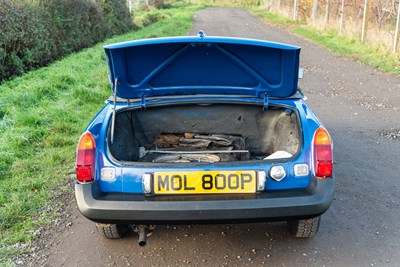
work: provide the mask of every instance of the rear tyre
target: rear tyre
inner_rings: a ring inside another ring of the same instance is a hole
[[[96,227],[99,233],[104,237],[108,239],[118,239],[124,236],[127,231],[128,231],[129,227],[128,225],[120,224],[104,224],[96,223]]]
[[[300,220],[296,220],[288,221],[287,224],[290,232],[294,237],[305,238],[313,237],[318,231],[320,223],[320,216],[312,218]]]

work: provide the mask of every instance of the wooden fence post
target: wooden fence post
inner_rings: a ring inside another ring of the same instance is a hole
[[[312,16],[312,22],[314,23],[316,22],[318,7],[318,0],[313,0]]]
[[[400,1],[399,1],[397,16],[397,20],[396,25],[394,41],[393,48],[393,53],[397,52],[396,51],[398,39],[399,30],[400,18]]]
[[[327,24],[329,19],[329,5],[330,1],[328,0],[326,0],[325,16],[325,24]]]
[[[342,34],[343,25],[344,11],[344,1],[346,0],[342,0],[341,8],[340,19],[340,28],[339,32],[341,36]]]
[[[367,30],[369,14],[370,13],[369,10],[370,0],[364,0],[364,4],[363,21],[362,27],[361,42],[363,43],[365,39]]]

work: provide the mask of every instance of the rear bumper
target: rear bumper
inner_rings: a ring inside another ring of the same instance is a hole
[[[325,212],[329,207],[333,199],[334,189],[333,179],[318,179],[314,178],[311,184],[307,189],[297,190],[285,190],[273,192],[265,192],[252,195],[229,195],[173,196],[166,196],[146,197],[142,195],[122,194],[105,194],[101,193],[96,183],[86,184],[75,184],[75,193],[78,206],[82,214],[89,219],[96,222],[109,223],[151,224],[196,223],[229,223],[251,221],[264,221],[285,220],[315,217]]]

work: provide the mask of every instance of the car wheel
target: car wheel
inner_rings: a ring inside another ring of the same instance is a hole
[[[293,236],[303,238],[308,238],[314,236],[317,232],[319,228],[320,222],[320,216],[308,219],[296,220],[288,221],[287,223],[290,231]]]
[[[99,233],[104,237],[108,239],[117,239],[123,237],[126,232],[128,231],[129,227],[128,225],[120,224],[104,224],[96,223],[96,227]]]

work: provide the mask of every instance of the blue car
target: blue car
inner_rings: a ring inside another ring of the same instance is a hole
[[[200,32],[199,36],[145,39],[105,46],[112,95],[87,127],[80,139],[77,150],[75,195],[80,212],[90,220],[95,222],[100,233],[107,238],[119,238],[131,227],[140,234],[140,245],[145,245],[147,236],[160,224],[237,223],[286,220],[292,235],[299,237],[311,237],[318,231],[321,215],[329,208],[334,194],[332,141],[327,131],[304,101],[304,95],[298,87],[300,47],[251,39],[206,36]]]

